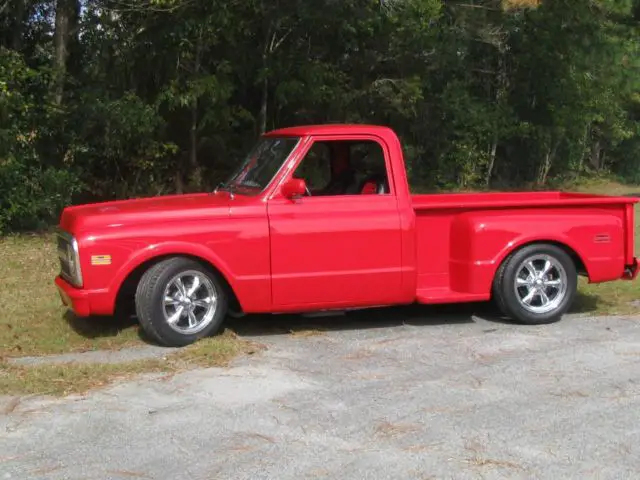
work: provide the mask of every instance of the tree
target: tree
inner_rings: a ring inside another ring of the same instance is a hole
[[[54,221],[61,206],[72,202],[207,190],[224,178],[260,133],[273,128],[301,123],[362,122],[390,125],[401,136],[412,186],[418,190],[545,187],[577,176],[611,171],[640,182],[640,57],[640,2],[631,0],[323,0],[314,3],[300,0],[235,0],[203,2],[192,0],[0,0],[0,230],[28,228]]]

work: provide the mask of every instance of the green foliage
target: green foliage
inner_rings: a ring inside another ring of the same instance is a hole
[[[55,112],[39,102],[47,84],[48,78],[44,69],[40,71],[29,68],[18,53],[0,49],[0,233],[11,230],[40,228],[54,222],[61,209],[70,203],[74,194],[80,191],[81,184],[75,172],[40,156],[46,151],[44,146],[51,135]]]
[[[69,146],[64,156],[65,164],[82,172],[82,177],[88,184],[85,192],[96,198],[124,197],[152,193],[154,188],[161,190],[163,186],[163,179],[171,168],[166,160],[177,152],[176,144],[162,140],[161,135],[164,123],[154,106],[147,104],[133,93],[127,92],[118,98],[110,99],[97,97],[95,92],[86,92],[68,115],[68,126],[73,135],[70,139]]]
[[[39,167],[34,160],[32,166],[25,165],[25,158],[17,159],[10,157],[0,164],[0,190],[3,194],[0,198],[0,232],[9,230],[40,229],[45,227],[57,220],[57,215],[63,207],[69,204],[73,195],[81,190],[77,177],[72,172],[51,167]]]
[[[343,122],[377,123],[392,126],[402,139],[410,181],[421,190],[523,186],[537,184],[538,189],[585,175],[613,172],[631,181],[640,181],[640,2],[633,0],[450,0],[323,0],[317,3],[300,0],[150,1],[86,0],[46,1],[8,2],[0,14],[0,231],[30,228],[54,222],[62,206],[75,202],[210,189],[237,163],[262,130],[302,123]],[[56,18],[66,19],[67,30],[56,30]]]

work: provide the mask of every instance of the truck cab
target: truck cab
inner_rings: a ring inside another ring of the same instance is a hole
[[[186,345],[219,330],[228,312],[259,313],[302,312],[418,303],[456,303],[495,299],[506,315],[521,323],[540,324],[559,320],[573,302],[580,273],[594,282],[636,278],[638,265],[633,252],[634,198],[548,192],[410,195],[401,145],[395,133],[387,127],[364,125],[312,125],[275,130],[262,136],[227,181],[210,193],[155,197],[67,207],[61,215],[59,243],[61,273],[55,280],[63,301],[79,315],[112,315],[120,301],[133,298],[138,319],[147,333],[159,343],[172,346]]]

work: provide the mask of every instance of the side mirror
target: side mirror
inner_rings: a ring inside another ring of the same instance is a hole
[[[292,178],[282,185],[281,190],[282,195],[288,199],[292,199],[296,197],[304,196],[307,190],[306,183],[304,179]]]

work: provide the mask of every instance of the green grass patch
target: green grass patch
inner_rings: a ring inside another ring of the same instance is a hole
[[[226,366],[230,360],[242,354],[252,354],[260,350],[262,346],[238,338],[234,333],[227,331],[221,335],[205,339],[160,358],[113,363],[90,363],[72,362],[61,364],[21,365],[11,364],[6,361],[0,362],[0,394],[11,395],[37,394],[44,395],[65,395],[81,393],[119,381],[133,378],[146,373],[158,373],[170,375],[198,367],[219,367]]]
[[[0,357],[53,354],[103,349],[115,349],[140,343],[139,328],[135,321],[111,318],[77,318],[63,306],[53,282],[59,270],[54,235],[22,235],[0,238],[0,269],[2,273],[3,287],[0,291],[0,305],[4,306],[0,312]]]

